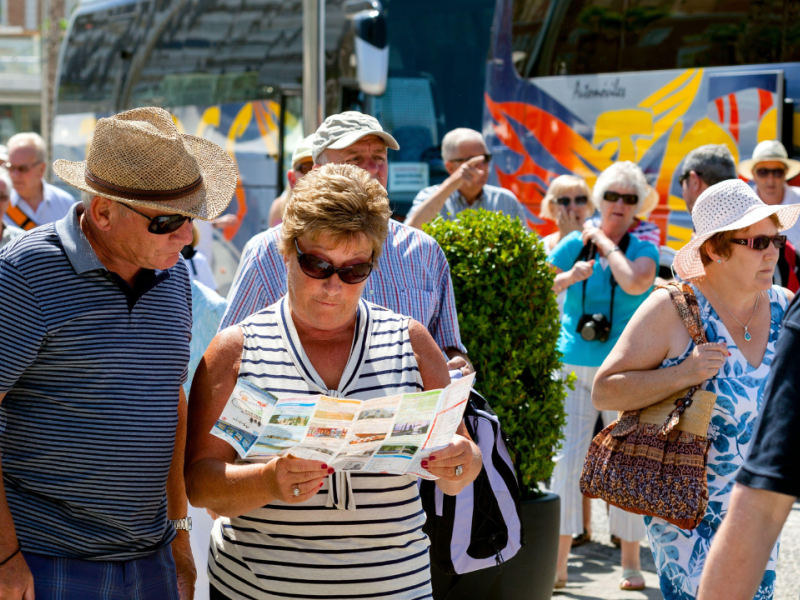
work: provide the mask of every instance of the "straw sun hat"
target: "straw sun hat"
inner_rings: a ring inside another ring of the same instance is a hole
[[[776,140],[767,140],[759,143],[755,148],[751,159],[745,160],[740,163],[738,167],[738,173],[744,177],[751,180],[753,179],[753,170],[758,163],[770,161],[781,162],[786,166],[787,171],[784,179],[789,180],[800,174],[800,161],[789,159],[787,152],[782,143]]]
[[[159,108],[149,107],[133,109],[98,121],[86,161],[77,162],[58,160],[53,165],[54,171],[63,181],[80,190],[126,204],[144,207],[211,221],[223,212],[233,198],[238,178],[238,170],[232,158],[222,148],[205,139],[180,133],[168,112]]]
[[[779,231],[784,231],[792,227],[800,215],[800,204],[771,206],[763,203],[749,185],[739,179],[724,180],[708,188],[700,195],[692,212],[692,218],[697,235],[675,255],[674,270],[682,279],[687,280],[705,276],[705,270],[701,260],[699,250],[703,243],[717,233],[727,231],[734,231],[748,227],[775,214],[780,222]]]

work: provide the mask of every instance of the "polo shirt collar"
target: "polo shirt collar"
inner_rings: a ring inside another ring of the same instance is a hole
[[[65,253],[73,268],[78,275],[95,270],[107,270],[96,254],[81,228],[78,212],[78,207],[83,207],[79,202],[72,207],[67,215],[55,223],[55,229],[64,249]]]
[[[485,187],[481,192],[480,196],[470,205],[463,196],[460,191],[461,190],[456,190],[455,195],[456,201],[463,209],[470,208],[475,209],[480,208],[481,204],[486,200]]]

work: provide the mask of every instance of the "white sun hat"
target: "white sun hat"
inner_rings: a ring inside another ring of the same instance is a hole
[[[749,185],[739,179],[723,181],[707,188],[699,197],[692,212],[692,218],[697,235],[675,255],[674,270],[682,279],[687,280],[705,276],[705,271],[699,251],[704,242],[718,232],[733,231],[746,228],[774,214],[780,220],[779,232],[792,228],[800,215],[800,204],[774,206],[763,203]]]
[[[753,180],[753,170],[758,163],[770,161],[782,162],[787,168],[785,179],[789,180],[800,174],[800,161],[789,159],[788,154],[782,143],[776,140],[767,140],[761,142],[755,147],[752,158],[741,162],[738,167],[738,173],[745,178]]]

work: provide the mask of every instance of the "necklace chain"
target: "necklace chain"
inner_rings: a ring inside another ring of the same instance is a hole
[[[720,298],[711,285],[707,280],[710,289],[725,310],[740,326],[744,328],[745,336],[744,334],[745,341],[750,341],[752,337],[748,330],[749,326],[756,314],[760,298],[761,292],[758,293],[753,312],[747,324],[742,324],[731,312]]]

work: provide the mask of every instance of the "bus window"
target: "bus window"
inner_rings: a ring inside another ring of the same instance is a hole
[[[565,9],[560,8],[540,64],[539,75],[569,75],[599,73],[788,62],[800,60],[800,3],[787,0],[689,0],[682,2],[662,0],[572,0]]]
[[[519,74],[523,77],[528,77],[539,41],[546,15],[552,0],[516,0],[513,4],[512,29],[513,46],[512,51],[512,60]]]

